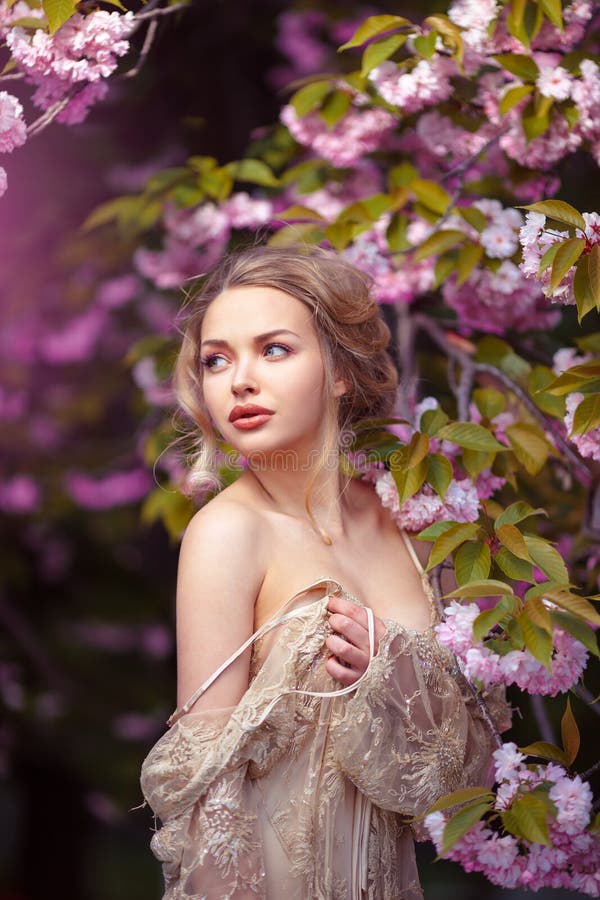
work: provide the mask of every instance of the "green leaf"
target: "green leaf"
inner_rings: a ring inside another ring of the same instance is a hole
[[[238,162],[229,163],[224,169],[230,173],[236,181],[246,182],[268,187],[277,187],[280,183],[271,170],[265,163],[257,159],[245,159]]]
[[[277,218],[283,220],[297,220],[320,221],[326,221],[318,212],[308,207],[301,204],[294,204],[283,211],[277,214]]]
[[[600,652],[596,632],[591,626],[577,617],[565,611],[555,610],[551,610],[551,616],[556,625],[569,633],[577,640],[585,646],[587,650],[595,656],[600,658]]]
[[[472,582],[444,595],[445,597],[450,599],[459,597],[467,599],[489,596],[513,596],[514,592],[510,586],[504,582],[493,579],[486,579],[476,582]]]
[[[549,609],[544,603],[542,597],[531,597],[524,603],[524,612],[537,626],[551,635],[553,630],[551,614]]]
[[[477,523],[458,523],[453,525],[437,538],[431,550],[427,566],[427,570],[429,570],[439,563],[444,561],[459,545],[468,540],[475,538],[479,532],[479,527]],[[420,533],[422,538],[424,533]]]
[[[558,251],[561,245],[559,241],[550,245],[541,258],[538,267],[537,277],[540,278],[549,266],[551,266]]]
[[[579,618],[596,625],[600,625],[600,616],[592,604],[584,598],[573,594],[569,591],[557,587],[553,587],[545,592],[545,596],[554,603]]]
[[[441,798],[428,808],[424,815],[427,815],[433,812],[440,811],[456,806],[460,805],[469,801],[486,799],[493,802],[494,796],[487,787],[481,786],[472,786],[474,787],[463,788],[446,795]]]
[[[533,565],[517,557],[504,547],[500,547],[494,556],[494,561],[505,575],[512,579],[530,582],[534,582],[533,569]]]
[[[421,431],[427,434],[431,437],[436,435],[440,428],[441,428],[447,423],[449,419],[445,412],[439,407],[439,406],[432,409],[428,409],[422,414],[419,427]]]
[[[385,32],[400,28],[409,27],[413,27],[412,23],[404,17],[392,15],[381,15],[377,16],[372,16],[366,19],[355,32],[351,39],[338,48],[338,53],[347,49],[360,46],[372,38]]]
[[[389,169],[387,177],[390,189],[407,187],[418,178],[418,171],[409,161],[405,161]]]
[[[443,834],[441,855],[447,853],[455,843],[469,831],[483,816],[491,807],[492,800],[488,801],[477,801],[470,805],[466,806],[451,817],[445,826]]]
[[[75,13],[77,5],[76,0],[42,0],[42,7],[48,21],[50,33],[52,35]]]
[[[423,458],[413,466],[408,467],[404,464],[397,465],[392,461],[390,464],[390,470],[395,482],[399,497],[400,504],[413,495],[420,489],[425,482],[428,466],[427,458]]]
[[[526,648],[531,655],[540,662],[548,669],[551,670],[552,642],[552,637],[546,630],[539,627],[525,612],[521,612],[517,620],[522,632]]]
[[[481,415],[486,418],[491,419],[498,415],[506,409],[506,399],[504,394],[493,388],[487,387],[485,388],[478,388],[473,391],[473,399]]]
[[[362,59],[361,75],[366,76],[382,62],[386,60],[396,52],[407,40],[407,35],[403,34],[393,34],[389,36],[371,44],[365,50]]]
[[[571,205],[561,200],[547,200],[520,207],[521,208],[540,213],[563,224],[578,228],[584,232],[587,226],[583,217],[579,211]]]
[[[552,24],[561,31],[563,31],[562,6],[561,0],[536,0],[536,2],[543,11]]]
[[[279,247],[289,247],[297,244],[304,243],[310,244],[315,243],[320,243],[324,235],[323,231],[310,223],[296,223],[279,229],[270,236],[267,242],[268,246]]]
[[[418,247],[414,255],[415,261],[420,261],[430,256],[442,253],[462,242],[465,238],[464,232],[451,229],[443,229],[432,234]]]
[[[452,199],[448,192],[436,182],[418,178],[411,182],[410,187],[414,194],[421,204],[436,213],[442,215],[447,211]],[[460,232],[460,234],[464,237],[464,233]]]
[[[528,381],[528,390],[537,407],[544,412],[557,418],[564,418],[565,412],[565,403],[564,399],[552,394],[546,390],[555,380],[554,372],[547,366],[541,365],[535,365],[529,374]]]
[[[495,55],[494,58],[505,70],[515,75],[526,82],[535,82],[539,74],[539,69],[536,63],[531,57],[521,54],[511,54],[505,54]]]
[[[550,126],[550,109],[545,106],[538,108],[537,104],[530,102],[526,107],[522,116],[522,127],[528,142],[534,140],[546,132]],[[547,98],[551,105],[553,102],[552,98]]]
[[[488,577],[491,565],[491,557],[489,545],[483,541],[473,542],[470,541],[465,543],[458,549],[455,559],[455,571],[457,583],[462,586],[472,581],[479,581]]]
[[[412,437],[406,448],[406,459],[405,464],[408,469],[416,467],[426,458],[429,451],[429,437],[425,434],[417,432]]]
[[[549,742],[542,741],[538,741],[531,744],[519,748],[520,752],[530,756],[535,756],[555,762],[567,767],[567,761],[564,752],[557,746]]]
[[[462,457],[462,464],[465,470],[474,481],[481,472],[491,467],[495,458],[495,453],[484,451],[478,451],[466,448],[463,448]]]
[[[319,106],[332,89],[332,85],[330,81],[319,80],[307,84],[293,95],[290,101],[296,113],[300,117],[305,116]]]
[[[497,537],[501,544],[515,556],[527,562],[532,561],[528,551],[527,545],[523,535],[516,525],[507,523],[499,524],[496,522],[495,528]]]
[[[447,280],[450,275],[456,268],[456,254],[452,251],[438,257],[434,267],[434,289],[436,289]]]
[[[491,452],[498,451],[505,451],[507,448],[502,444],[498,442],[491,432],[479,424],[468,422],[453,422],[443,427],[438,433],[438,437],[450,441],[468,449]]]
[[[457,259],[456,267],[457,275],[457,285],[459,286],[464,283],[480,261],[483,255],[483,248],[480,244],[468,242],[463,245],[460,250]]]
[[[551,580],[560,583],[568,584],[569,580],[567,569],[561,556],[545,539],[532,535],[523,535],[531,559],[537,567],[541,569],[547,576]]]
[[[503,95],[499,104],[499,111],[502,116],[512,110],[516,105],[533,92],[534,88],[534,84],[527,84],[523,85],[518,85],[507,90]]]
[[[438,35],[433,29],[426,35],[420,35],[413,39],[413,46],[416,52],[427,59],[431,59],[434,54]]]
[[[457,211],[465,221],[480,233],[487,227],[487,217],[475,206],[468,207],[459,207]]]
[[[589,394],[580,402],[575,411],[573,421],[573,427],[571,431],[571,435],[583,434],[600,424],[600,394]]]
[[[424,19],[424,23],[437,31],[440,35],[445,46],[451,50],[453,56],[461,69],[464,49],[461,31],[457,25],[445,14],[439,13],[440,14],[429,15]]]
[[[536,475],[543,467],[552,448],[542,430],[536,425],[522,422],[507,426],[505,432],[514,453],[518,460],[530,475]]]
[[[574,295],[577,304],[579,323],[586,314],[594,309],[600,310],[600,245],[594,245],[589,254],[581,256],[577,264],[574,281]]]
[[[455,523],[448,521],[442,521],[440,522],[436,522],[419,532],[417,536],[417,540],[430,541],[435,540],[450,529],[454,527]]]
[[[351,96],[348,92],[340,90],[334,90],[325,99],[319,110],[319,115],[331,129],[339,122],[348,111],[351,105]]]
[[[586,246],[586,240],[583,238],[572,238],[561,243],[555,255],[552,267],[552,274],[549,289],[550,293],[552,293],[581,255]]]
[[[428,466],[426,480],[433,488],[444,501],[447,490],[453,478],[453,470],[452,465],[448,459],[441,454],[437,453],[432,453],[428,459]]]
[[[564,749],[569,766],[574,762],[579,752],[581,740],[578,727],[570,705],[570,697],[567,698],[565,711],[561,720],[561,736]]]
[[[327,238],[336,250],[340,251],[344,250],[359,233],[368,226],[354,223],[333,223],[325,228],[325,234]]]
[[[490,630],[492,628],[499,623],[509,614],[515,613],[515,597],[504,596],[495,606],[480,613],[473,622],[473,638],[475,643],[481,641]]]
[[[394,214],[386,231],[386,240],[391,251],[395,253],[409,249],[411,245],[407,238],[407,230],[409,222],[408,217],[404,215]]]

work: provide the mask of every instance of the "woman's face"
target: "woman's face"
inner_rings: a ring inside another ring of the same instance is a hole
[[[294,451],[300,464],[307,454],[322,447],[327,404],[325,370],[319,341],[313,325],[310,310],[301,301],[282,291],[271,287],[245,286],[227,289],[210,304],[204,318],[201,331],[202,386],[205,403],[214,424],[225,440],[250,459],[258,453],[266,462],[273,451]],[[334,392],[337,397],[345,391],[345,384],[340,381],[335,383]]]

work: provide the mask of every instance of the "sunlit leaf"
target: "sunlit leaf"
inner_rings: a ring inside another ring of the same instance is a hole
[[[565,711],[561,720],[561,736],[564,749],[569,765],[574,762],[578,754],[581,742],[580,733],[570,705],[570,697],[567,698]]]
[[[518,460],[530,475],[536,475],[543,467],[551,450],[553,449],[541,428],[530,423],[519,422],[506,427],[505,431],[513,451]]]
[[[572,238],[560,243],[558,250],[555,255],[552,265],[552,272],[549,291],[553,292],[567,273],[579,258],[586,246],[586,242],[584,238]]]
[[[428,459],[428,466],[426,480],[443,500],[453,477],[453,470],[452,465],[446,457],[438,453],[431,453]]]
[[[409,27],[413,27],[412,23],[407,19],[403,17],[394,15],[381,15],[377,16],[372,16],[366,19],[355,32],[351,39],[338,48],[338,52],[354,47],[360,46],[372,38],[380,34],[400,28]]]
[[[569,580],[568,571],[560,554],[545,539],[532,535],[524,535],[524,539],[531,559],[547,576],[551,580],[560,583],[568,584]]]
[[[549,742],[542,741],[538,741],[531,744],[519,748],[520,752],[530,756],[535,756],[556,762],[564,766],[568,765],[565,753],[557,746]]]
[[[527,82],[535,82],[539,74],[539,69],[534,60],[530,57],[522,54],[511,53],[507,54],[494,55],[494,58],[505,70]]]
[[[470,449],[490,452],[497,451],[505,451],[506,447],[498,441],[491,433],[491,432],[479,424],[470,422],[454,422],[445,426],[439,431],[438,436],[442,438],[457,444],[462,447],[466,447]]]
[[[523,206],[521,208],[543,214],[550,218],[567,225],[578,228],[583,231],[587,228],[586,223],[583,217],[576,208],[564,201],[558,200],[546,200]]]
[[[371,44],[365,49],[362,60],[361,74],[365,76],[384,61],[394,54],[407,40],[407,35],[401,34],[393,34],[389,36]]]
[[[477,523],[459,523],[454,524],[436,539],[431,551],[427,566],[428,570],[432,568],[439,563],[444,561],[450,553],[463,542],[474,538],[478,535],[479,527]]]
[[[472,581],[479,581],[488,577],[491,565],[491,557],[489,545],[481,541],[474,542],[470,541],[463,544],[458,550],[455,557],[455,572],[457,583],[461,586]]]
[[[491,807],[492,801],[484,800],[486,801],[476,801],[471,805],[466,806],[458,812],[453,815],[446,824],[444,829],[442,841],[442,855],[448,852],[450,848],[476,824]]]
[[[524,838],[532,842],[549,846],[551,845],[548,826],[548,813],[546,805],[540,799],[529,794],[525,794],[513,801],[512,806],[501,814],[504,827],[515,836]]]

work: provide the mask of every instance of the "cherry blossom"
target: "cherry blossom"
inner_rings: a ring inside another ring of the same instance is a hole
[[[24,144],[27,136],[25,123],[23,117],[23,108],[18,99],[5,91],[0,91],[0,152],[7,153]]]
[[[280,116],[281,120],[288,128],[295,140],[304,146],[309,147],[318,155],[341,167],[349,166],[361,159],[364,155],[378,149],[396,125],[396,118],[383,109],[364,109],[352,108],[331,130],[316,112],[299,118],[291,104],[283,107]]]
[[[582,644],[560,628],[553,628],[553,653],[550,671],[526,650],[512,650],[500,656],[485,646],[483,641],[474,642],[472,628],[474,620],[481,610],[476,603],[462,605],[454,603],[445,610],[445,621],[436,627],[439,640],[456,654],[467,678],[489,685],[499,683],[516,685],[531,694],[554,695],[568,690],[579,680],[587,662],[588,652]],[[467,643],[469,629],[471,633],[471,640]]]
[[[451,95],[453,88],[450,78],[457,73],[456,63],[447,57],[437,56],[430,60],[421,60],[409,71],[405,71],[389,60],[369,72],[369,80],[373,83],[381,97],[407,115],[447,99]]]

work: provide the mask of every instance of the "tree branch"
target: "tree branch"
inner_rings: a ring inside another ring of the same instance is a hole
[[[571,448],[563,437],[554,431],[551,424],[543,413],[536,405],[524,389],[508,375],[501,370],[489,364],[475,362],[471,356],[457,346],[449,342],[445,333],[435,322],[420,313],[413,317],[413,322],[417,329],[422,329],[445,354],[460,363],[463,369],[472,369],[473,373],[485,373],[489,374],[498,380],[514,394],[543,428],[550,433],[554,445],[568,461],[582,483],[586,487],[590,487],[592,480],[591,472],[576,452]],[[465,415],[464,421],[469,417]]]

